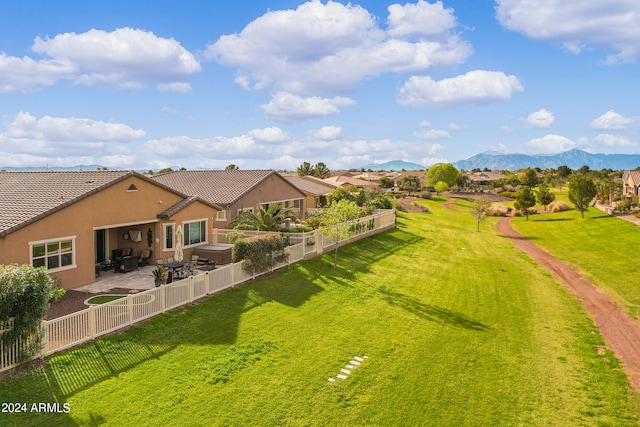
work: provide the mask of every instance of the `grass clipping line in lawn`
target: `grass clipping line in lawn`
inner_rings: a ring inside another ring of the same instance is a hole
[[[585,311],[561,285],[487,225],[477,233],[475,221],[466,211],[469,202],[457,203],[462,212],[444,211],[441,200],[422,201],[433,214],[399,213],[397,228],[341,247],[341,262],[334,271],[332,253],[292,265],[267,278],[257,280],[157,317],[117,335],[99,339],[67,353],[53,356],[47,366],[1,380],[1,401],[54,401],[71,404],[70,414],[6,414],[6,425],[96,425],[248,425],[271,426],[346,425],[423,425],[446,426],[458,425],[637,426],[640,409],[617,360],[608,352]],[[368,354],[366,368],[357,368],[346,381],[327,382],[345,363],[345,348],[351,354]]]

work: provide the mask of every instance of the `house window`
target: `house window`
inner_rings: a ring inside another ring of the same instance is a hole
[[[200,243],[207,241],[207,222],[208,221],[204,220],[197,221],[188,223],[184,223],[184,246],[194,245]]]
[[[132,184],[128,187],[127,191],[130,192],[136,192],[138,191],[137,187],[133,184]]]
[[[167,250],[173,249],[174,247],[173,235],[174,231],[174,224],[165,224],[164,229],[164,243],[165,241],[164,249]]]
[[[59,270],[67,268],[71,268],[75,266],[75,238],[66,238],[63,239],[40,242],[30,244],[31,248],[31,262],[33,267],[44,267],[48,270]]]
[[[300,199],[295,199],[294,201],[293,199],[293,204],[292,209],[299,210],[300,208]]]
[[[216,221],[226,221],[226,212],[225,210],[221,210],[216,213]]]

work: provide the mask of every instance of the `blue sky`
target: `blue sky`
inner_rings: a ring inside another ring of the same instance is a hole
[[[596,153],[639,153],[640,131],[640,68],[640,4],[636,0],[576,1],[535,0],[457,1],[398,3],[377,1],[341,2],[313,1],[86,1],[25,1],[0,4],[0,166],[70,166],[88,163],[127,169],[159,169],[164,167],[223,168],[232,162],[243,168],[294,169],[304,161],[325,163],[332,169],[351,168],[398,159],[429,165],[441,161],[456,161],[484,151],[542,154],[577,148]]]

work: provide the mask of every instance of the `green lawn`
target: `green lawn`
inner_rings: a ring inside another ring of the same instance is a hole
[[[397,426],[636,425],[640,415],[639,401],[611,353],[605,350],[592,322],[573,296],[497,233],[490,219],[476,233],[474,219],[468,213],[444,211],[440,201],[425,201],[433,214],[399,214],[397,229],[340,248],[338,271],[332,269],[332,254],[296,264],[267,279],[254,282],[160,316],[125,333],[92,342],[69,353],[53,357],[45,368],[0,381],[0,396],[4,402],[68,402],[70,414],[2,414],[2,425],[109,425],[334,426]],[[369,357],[344,381],[329,382],[355,355]]]
[[[119,299],[125,298],[127,296],[125,295],[98,295],[100,296],[93,297],[88,300],[87,303],[90,304],[94,305],[103,304]]]
[[[595,208],[590,208],[584,219],[580,219],[580,213],[574,210],[547,215],[531,216],[529,223],[522,218],[515,218],[512,223],[517,230],[557,257],[567,262],[596,285],[602,289],[638,319],[640,319],[640,263],[638,257],[638,251],[640,240],[640,227],[626,221],[610,216]]]

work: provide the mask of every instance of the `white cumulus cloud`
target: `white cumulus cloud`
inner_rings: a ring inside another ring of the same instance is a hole
[[[10,57],[5,54],[0,55],[0,91],[5,92],[27,91],[43,86],[55,85],[59,80],[69,80],[79,84],[91,85],[99,83],[106,83],[125,88],[140,88],[149,83],[155,83],[161,91],[189,92],[191,87],[185,80],[202,70],[200,64],[193,54],[180,45],[176,40],[158,37],[151,32],[133,28],[120,28],[110,32],[93,29],[81,34],[71,33],[59,34],[52,38],[36,38],[32,47],[33,52],[43,57],[39,59]]]
[[[613,110],[610,110],[605,113],[592,121],[590,126],[594,129],[603,130],[621,130],[626,128],[630,126],[636,122],[636,120],[632,118],[623,116],[619,114]]]
[[[608,56],[608,63],[627,62],[636,62],[640,56],[640,2],[632,0],[583,1],[531,0],[497,0],[497,18],[504,27],[521,33],[531,38],[549,40],[560,43],[571,52],[578,53],[586,49],[600,48],[615,52]]]
[[[327,98],[317,97],[305,97],[286,92],[279,92],[273,96],[269,103],[262,106],[267,116],[276,121],[288,122],[297,121],[338,114],[341,107],[351,106],[356,104],[355,100],[344,97]]]
[[[414,76],[409,79],[400,90],[398,101],[401,105],[420,107],[447,107],[471,103],[478,104],[483,104],[510,99],[515,92],[522,92],[524,88],[516,76],[493,71],[475,70],[456,77],[435,81],[430,76]]]
[[[529,114],[525,121],[527,127],[531,128],[540,129],[548,129],[552,127],[555,121],[555,117],[553,113],[546,109],[543,108],[530,114]]]
[[[413,5],[394,5],[389,8],[388,26],[386,30],[380,26],[377,18],[361,6],[330,1],[310,1],[300,5],[294,10],[270,11],[248,24],[241,32],[223,36],[207,48],[205,56],[220,63],[237,69],[236,83],[246,88],[279,90],[308,96],[323,93],[339,94],[352,90],[363,80],[387,72],[411,72],[454,67],[464,62],[472,52],[471,46],[454,33],[456,22],[452,9],[445,9],[440,1],[433,4],[421,1]]]
[[[331,125],[332,126],[325,126],[319,129],[312,130],[308,132],[308,135],[313,138],[316,138],[321,140],[328,141],[337,140],[342,138],[342,127],[335,126]]]
[[[256,129],[249,131],[249,135],[258,140],[269,142],[283,142],[289,140],[289,134],[285,131],[278,127],[266,127],[268,128]]]
[[[524,143],[523,147],[525,151],[530,154],[554,154],[570,150],[576,148],[578,144],[574,141],[561,135],[553,134],[548,134],[543,137],[532,139]]]

